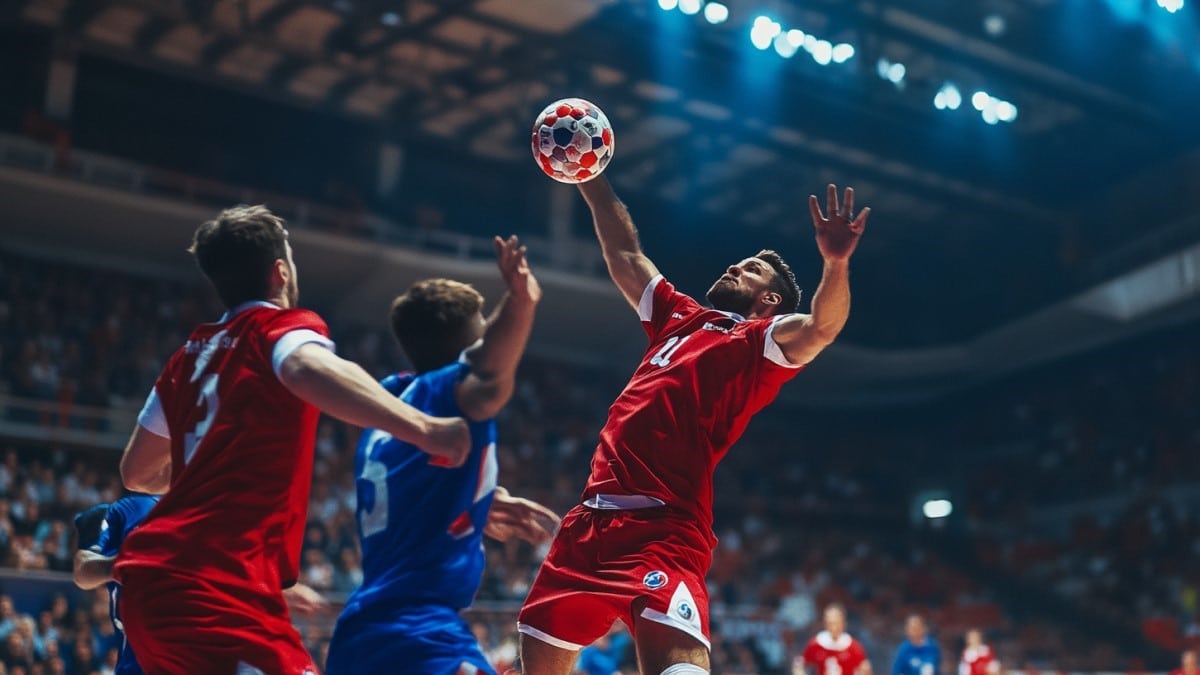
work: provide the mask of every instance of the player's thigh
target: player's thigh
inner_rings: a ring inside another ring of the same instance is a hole
[[[579,655],[579,651],[561,648],[522,632],[519,637],[519,647],[521,671],[527,675],[570,675]]]
[[[672,665],[683,663],[689,663],[710,670],[710,660],[708,647],[691,635],[677,628],[647,619],[640,615],[640,608],[635,606],[635,644],[640,672],[646,675],[657,675]]]

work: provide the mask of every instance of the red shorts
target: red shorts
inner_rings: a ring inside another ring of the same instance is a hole
[[[192,579],[150,570],[126,569],[123,573],[120,594],[120,611],[126,634],[139,663],[146,675],[177,675],[204,673],[214,675],[316,675],[318,670],[290,620],[285,600],[280,591],[259,593],[250,587],[238,592],[218,588],[202,579]]]
[[[709,647],[709,606],[705,579],[712,553],[700,527],[693,520],[667,507],[632,510],[599,510],[580,505],[568,512],[518,616],[519,631],[563,649],[578,650],[605,635],[616,619],[621,619],[635,636],[634,602],[642,597],[647,601],[639,616],[678,629]]]

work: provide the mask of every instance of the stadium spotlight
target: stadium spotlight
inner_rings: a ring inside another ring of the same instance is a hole
[[[995,106],[994,110],[995,114],[999,121],[1009,123],[1015,120],[1017,116],[1017,109],[1015,105],[1007,101],[998,101]]]
[[[787,33],[781,33],[774,38],[773,42],[775,50],[782,58],[792,58],[798,50],[798,47],[792,44],[791,40],[787,38]]]
[[[939,110],[943,110],[947,108],[944,92],[940,91],[935,94],[933,101],[935,108]]]
[[[844,63],[855,55],[855,49],[851,44],[845,43],[840,43],[832,48],[832,58],[835,63]]]
[[[792,29],[786,32],[786,38],[789,44],[798,49],[805,43],[806,36],[804,32],[798,29]]]
[[[922,511],[925,517],[929,519],[938,519],[947,517],[952,514],[953,508],[952,503],[946,499],[932,499],[927,501],[923,504]]]
[[[995,125],[1000,121],[996,110],[996,106],[992,105],[985,108],[981,113],[982,118],[984,122],[990,125]]]
[[[777,23],[768,17],[759,15],[754,22],[751,31],[751,40],[755,47],[761,50],[766,50],[771,46],[772,40],[782,32],[782,27]]]
[[[704,15],[706,20],[711,24],[715,25],[725,22],[729,16],[729,10],[727,6],[719,2],[710,2],[704,6]]]
[[[983,27],[985,31],[989,36],[994,38],[1002,36],[1005,33],[1007,26],[1005,18],[1001,15],[993,13],[986,16],[983,21]]]
[[[1157,0],[1157,5],[1168,12],[1173,14],[1180,10],[1184,5],[1184,0]]]
[[[658,0],[658,4],[661,9],[665,11],[670,11],[674,9],[678,6],[679,0]]]
[[[820,65],[824,66],[829,64],[832,60],[833,45],[829,42],[825,40],[818,40],[815,44],[811,52],[814,60]]]
[[[943,96],[943,100],[946,108],[952,110],[956,110],[961,106],[962,100],[961,94],[957,87],[952,83],[948,82],[944,84],[939,93]]]
[[[887,69],[886,75],[888,80],[894,84],[900,84],[903,80],[906,74],[906,68],[904,64],[898,62],[896,63],[892,63]]]
[[[702,0],[679,0],[679,10],[686,15],[694,15],[700,12],[701,8]]]
[[[877,62],[877,68],[876,68],[878,76],[882,79],[888,79],[888,70],[891,64],[886,58],[880,58]]]
[[[975,91],[971,99],[972,105],[976,110],[981,112],[987,107],[991,100],[991,96],[985,91]]]

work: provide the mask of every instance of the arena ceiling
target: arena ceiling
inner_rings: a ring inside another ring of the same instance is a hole
[[[810,290],[817,274],[803,198],[826,183],[853,184],[876,213],[856,264],[856,310],[847,333],[855,344],[890,348],[947,344],[972,338],[1197,239],[1194,199],[1186,186],[1198,137],[1190,114],[1200,102],[1200,57],[1195,6],[1171,15],[1149,0],[915,0],[911,2],[730,0],[730,18],[720,25],[660,7],[656,0],[115,0],[18,0],[5,4],[6,18],[53,30],[56,48],[76,48],[178,76],[369,123],[400,144],[518,168],[534,189],[545,182],[528,159],[528,124],[546,102],[564,95],[583,95],[604,107],[619,134],[612,178],[635,209],[649,250],[685,284],[700,286],[732,255],[767,244],[794,257]],[[758,14],[856,50],[846,63],[819,64],[802,50],[791,60],[751,46],[748,29]],[[1020,110],[1011,123],[986,124],[967,99],[958,110],[937,109],[933,97],[949,81],[963,94],[983,89]],[[906,65],[899,83],[878,74],[880,60]]]

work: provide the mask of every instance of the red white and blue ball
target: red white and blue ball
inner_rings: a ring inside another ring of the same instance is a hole
[[[556,181],[572,184],[585,182],[598,176],[611,160],[614,149],[614,136],[608,118],[595,104],[580,98],[566,98],[545,107],[534,123],[532,137],[532,148],[534,156],[544,173]]]

